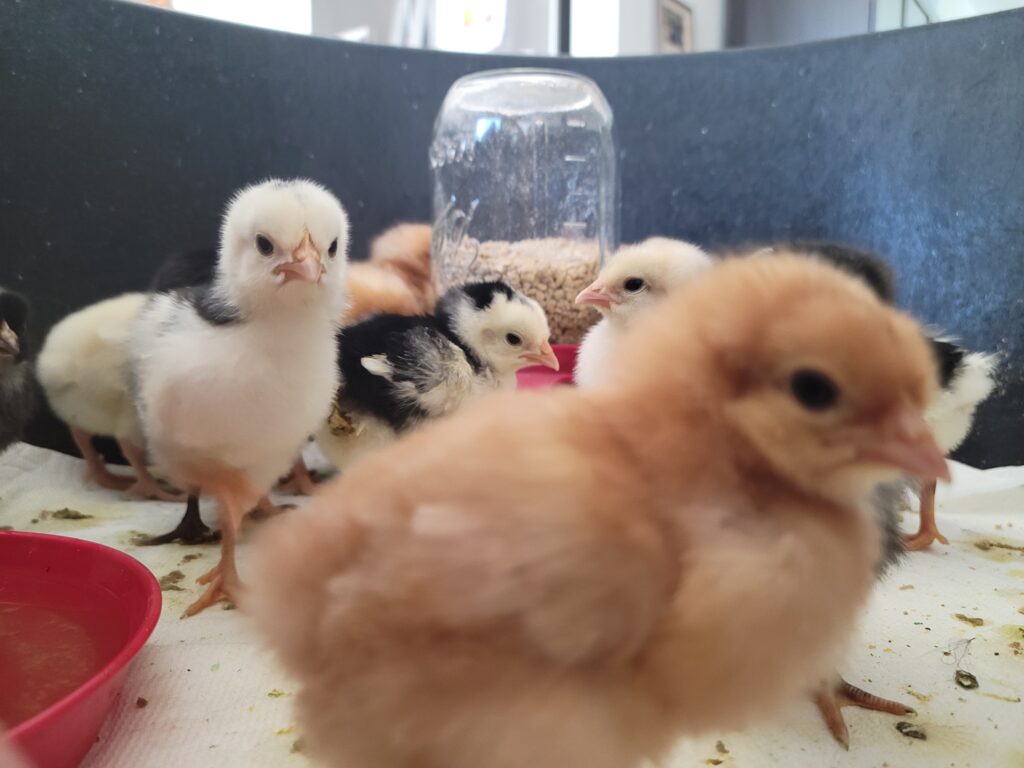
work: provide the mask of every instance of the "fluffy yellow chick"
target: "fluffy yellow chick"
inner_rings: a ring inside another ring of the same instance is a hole
[[[711,265],[711,259],[697,246],[688,242],[653,236],[642,242],[621,247],[602,269],[596,280],[576,297],[575,304],[593,306],[603,318],[588,331],[579,348],[574,375],[575,385],[589,388],[600,384],[606,377],[606,372],[617,363],[615,348],[637,315],[661,299],[671,290],[689,280]]]
[[[812,688],[832,670],[871,588],[880,554],[878,527],[864,500],[876,484],[907,472],[926,478],[949,476],[945,461],[922,418],[935,382],[935,363],[917,325],[834,268],[792,256],[728,261],[712,269],[640,317],[622,349],[628,357],[605,388],[500,394],[414,434],[363,462],[318,494],[308,508],[272,522],[258,546],[251,591],[243,603],[299,685],[298,718],[311,754],[324,765],[435,768],[624,768],[661,757],[681,735],[743,726]],[[868,350],[876,366],[861,365]]]
[[[375,238],[370,248],[370,257],[367,261],[350,263],[347,279],[348,304],[342,325],[350,325],[372,314],[383,313],[406,315],[425,315],[433,312],[437,299],[430,257],[431,227],[425,224],[404,223],[395,226]]]
[[[88,479],[105,488],[127,491],[136,497],[172,501],[184,499],[183,495],[163,489],[148,471],[141,428],[129,384],[129,364],[131,327],[149,295],[142,293],[128,293],[90,305],[67,316],[54,326],[48,334],[37,361],[37,375],[51,408],[68,426],[75,443],[86,462]],[[135,478],[112,474],[91,441],[95,435],[114,437],[135,473]]]

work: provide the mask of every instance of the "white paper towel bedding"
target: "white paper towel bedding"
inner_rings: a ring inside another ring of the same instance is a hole
[[[849,681],[879,695],[901,699],[919,712],[907,719],[925,730],[927,741],[911,739],[894,729],[899,718],[846,708],[853,747],[847,754],[832,740],[810,703],[780,714],[778,723],[741,734],[719,734],[681,744],[670,762],[671,768],[717,765],[727,768],[820,768],[849,766],[1023,768],[1024,760],[1024,548],[1024,521],[1024,467],[979,471],[956,464],[954,486],[939,490],[937,519],[953,545],[910,555],[876,592],[843,671]],[[84,766],[88,768],[248,768],[307,765],[295,746],[298,736],[292,718],[293,686],[260,646],[242,614],[216,607],[186,621],[178,617],[199,592],[193,580],[216,562],[216,546],[139,548],[131,542],[136,533],[162,533],[178,522],[182,505],[124,500],[120,494],[86,486],[82,461],[21,444],[0,457],[0,524],[18,529],[71,535],[114,546],[141,560],[160,578],[179,570],[184,576],[164,592],[164,611],[157,629],[131,669],[124,690]],[[93,517],[82,520],[43,518],[42,511],[70,507]],[[981,687],[966,691],[953,681],[958,667],[975,674]],[[957,618],[956,613],[985,622],[978,627]],[[247,552],[243,543],[239,560],[244,578]],[[908,515],[907,528],[916,525],[916,515]],[[983,550],[978,542],[997,544]]]

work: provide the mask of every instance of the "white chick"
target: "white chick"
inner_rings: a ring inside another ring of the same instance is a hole
[[[222,537],[220,563],[199,581],[209,588],[185,613],[191,615],[236,592],[240,583],[234,560],[234,546],[241,519],[288,469],[308,437],[325,419],[338,384],[334,338],[343,309],[348,222],[344,209],[330,192],[309,180],[271,180],[243,189],[232,198],[224,216],[216,269],[212,283],[155,294],[141,312],[133,341],[132,360],[139,417],[154,461],[190,494],[209,493],[216,499]]]
[[[538,303],[499,281],[468,284],[450,289],[440,299],[434,316],[377,315],[342,330],[338,336],[338,359],[343,383],[332,415],[316,439],[327,458],[340,468],[394,440],[399,435],[423,423],[450,414],[482,393],[516,388],[516,371],[533,364],[558,369],[558,363],[548,339],[550,332],[546,316]]]
[[[68,426],[74,441],[86,462],[88,479],[105,488],[126,491],[140,498],[174,501],[183,497],[162,488],[148,471],[141,430],[129,385],[131,328],[147,299],[147,293],[128,293],[90,305],[69,315],[56,324],[47,336],[37,361],[37,374],[51,408]],[[134,471],[136,478],[111,473],[92,441],[96,435],[113,437]]]
[[[589,388],[604,380],[614,365],[614,347],[639,313],[654,304],[670,290],[698,274],[711,264],[711,260],[698,246],[682,241],[654,236],[640,243],[621,247],[603,268],[595,281],[576,297],[577,304],[594,306],[602,315],[602,320],[589,330],[579,348],[574,376],[576,385]]]

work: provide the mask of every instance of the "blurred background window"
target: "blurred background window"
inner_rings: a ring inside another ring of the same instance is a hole
[[[1024,0],[138,0],[182,12],[278,30],[369,43],[465,52],[600,57],[627,55],[679,54],[742,47],[797,43],[943,22],[1024,7]]]

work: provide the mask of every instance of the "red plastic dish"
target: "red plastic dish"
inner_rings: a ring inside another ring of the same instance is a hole
[[[533,366],[520,370],[517,375],[517,388],[522,389],[532,389],[545,388],[559,385],[572,384],[578,349],[578,345],[551,345],[560,365],[559,372],[543,366]]]
[[[31,710],[32,702],[12,703],[18,691],[48,692],[59,697],[40,711],[13,725],[7,736],[35,768],[74,768],[90,749],[122,683],[128,665],[149,638],[160,616],[161,594],[158,583],[148,569],[132,557],[109,547],[69,537],[19,532],[0,532],[0,622],[9,621],[6,634],[0,624],[0,689],[7,700],[8,718]]]

